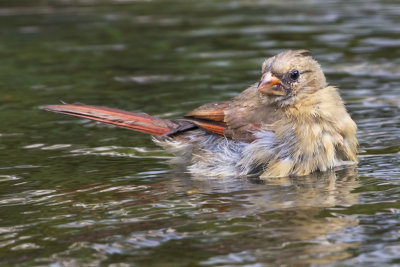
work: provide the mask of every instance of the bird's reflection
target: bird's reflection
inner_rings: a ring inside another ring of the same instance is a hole
[[[303,177],[261,180],[256,177],[242,178],[210,179],[202,179],[198,177],[183,179],[174,179],[178,190],[184,188],[190,192],[196,192],[206,194],[211,203],[217,199],[224,201],[213,206],[218,211],[213,214],[219,221],[230,221],[240,218],[251,218],[250,227],[257,227],[257,239],[249,238],[250,232],[245,232],[241,238],[242,247],[248,249],[253,248],[253,252],[258,254],[257,258],[277,258],[277,263],[288,264],[296,264],[300,263],[309,264],[322,263],[347,258],[351,249],[359,246],[359,242],[349,242],[346,238],[346,229],[357,226],[359,222],[356,217],[334,214],[336,207],[356,205],[359,201],[359,194],[353,190],[360,186],[357,172],[355,167],[314,174]],[[268,248],[260,251],[260,247]],[[302,255],[301,260],[297,255]],[[207,207],[213,207],[212,204]],[[229,244],[225,245],[230,248]]]
[[[257,176],[247,177],[229,177],[212,179],[208,177],[198,177],[184,173],[172,174],[176,177],[170,180],[169,189],[173,191],[187,190],[189,192],[195,192],[213,195],[214,194],[225,194],[233,200],[238,196],[241,200],[245,196],[248,203],[256,209],[270,210],[300,207],[331,207],[337,205],[352,205],[358,203],[358,194],[352,193],[353,189],[359,186],[358,176],[355,166],[342,169],[325,172],[317,172],[307,176],[299,177],[273,178],[265,180],[260,180]]]
[[[174,233],[175,238],[189,238],[194,243],[199,242],[198,237],[202,240],[212,239],[218,246],[207,246],[207,250],[216,250],[221,257],[227,256],[227,262],[233,251],[245,251],[258,260],[274,258],[281,264],[309,264],[330,262],[348,257],[348,251],[360,245],[347,239],[347,229],[358,226],[358,217],[341,215],[335,211],[341,207],[358,204],[359,196],[355,189],[360,186],[355,167],[314,174],[304,177],[263,180],[253,177],[229,177],[214,179],[202,177],[194,177],[184,172],[174,171],[150,182],[131,177],[132,187],[126,186],[126,180],[116,180],[112,183],[106,182],[86,190],[81,189],[70,193],[76,196],[81,202],[86,200],[85,206],[99,207],[100,214],[109,214],[111,218],[102,216],[92,222],[96,229],[89,234],[81,233],[70,240],[89,242],[100,239],[113,240],[129,250],[132,243],[131,236],[141,235],[141,242],[135,242],[135,249],[145,248],[146,240],[168,240],[168,233],[164,233],[165,228]],[[63,221],[63,227],[77,224],[72,217],[68,225]],[[92,191],[90,199],[79,196]],[[118,224],[116,228],[107,228],[111,224]],[[161,235],[154,238],[154,231]],[[87,211],[92,215],[95,210]]]

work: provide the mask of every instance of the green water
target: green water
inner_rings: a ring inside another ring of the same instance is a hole
[[[400,173],[399,169],[400,133],[400,4],[396,1],[373,0],[359,1],[332,0],[328,1],[226,1],[163,0],[145,1],[8,1],[0,2],[0,265],[107,266],[149,266],[316,265],[325,264],[343,266],[400,264]],[[323,67],[329,82],[339,87],[349,111],[359,127],[360,154],[358,167],[293,179],[282,179],[261,183],[255,179],[227,178],[217,179],[192,177],[167,163],[171,156],[154,145],[149,136],[38,110],[40,106],[60,102],[93,104],[143,112],[167,118],[177,117],[204,103],[228,99],[258,80],[263,59],[284,49],[309,48]]]

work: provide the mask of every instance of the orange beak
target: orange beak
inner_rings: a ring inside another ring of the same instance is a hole
[[[257,88],[259,92],[267,95],[276,96],[281,96],[285,95],[285,92],[282,86],[280,86],[281,84],[281,80],[279,79],[270,72],[267,72],[262,76]]]

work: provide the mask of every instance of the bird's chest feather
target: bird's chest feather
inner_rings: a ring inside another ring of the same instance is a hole
[[[329,123],[322,122],[317,119],[312,119],[305,121],[298,121],[290,123],[286,123],[287,126],[280,127],[275,134],[274,139],[274,144],[272,148],[274,157],[270,158],[265,169],[264,175],[269,176],[283,176],[294,175],[298,176],[305,175],[317,170],[322,171],[341,165],[343,162],[338,156],[338,149],[343,145],[343,136],[335,131]]]

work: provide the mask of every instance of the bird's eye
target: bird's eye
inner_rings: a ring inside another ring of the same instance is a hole
[[[293,81],[297,81],[300,75],[299,71],[295,70],[294,70],[290,72],[290,79]]]

